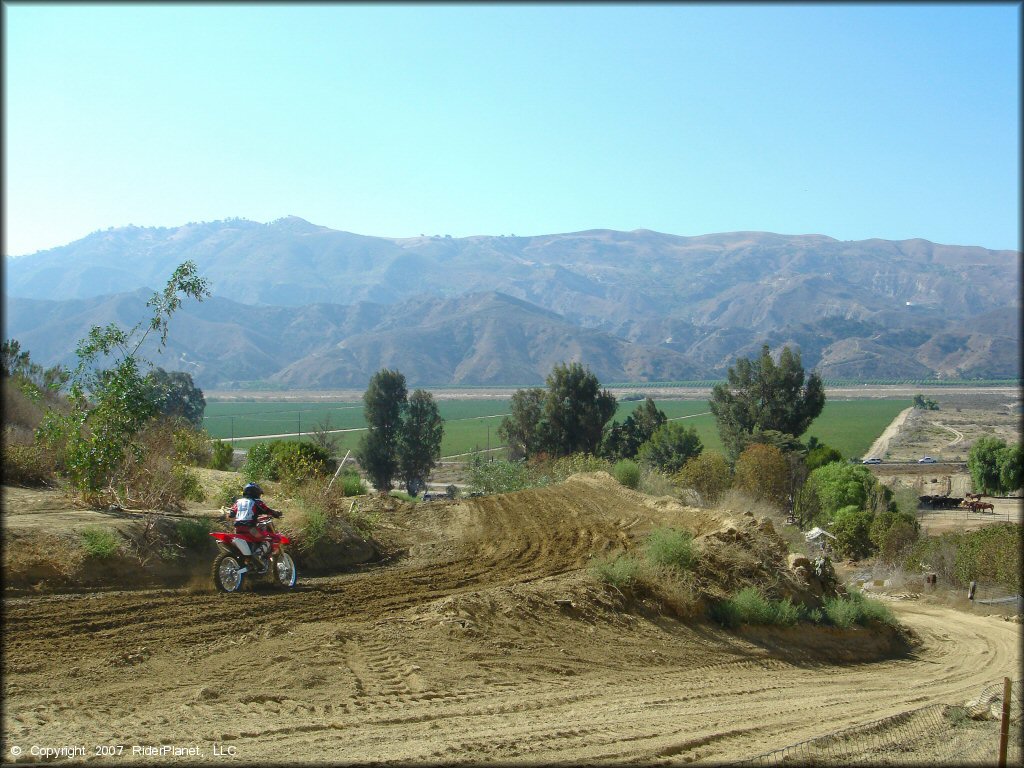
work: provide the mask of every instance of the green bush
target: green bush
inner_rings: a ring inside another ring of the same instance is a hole
[[[788,626],[795,624],[801,617],[801,608],[793,604],[789,598],[780,601],[767,599],[757,588],[748,587],[741,590],[733,597],[715,604],[711,609],[712,618],[727,627],[734,628],[742,624],[750,624]]]
[[[174,464],[172,468],[172,475],[175,481],[180,498],[198,502],[202,502],[207,500],[198,477],[195,473],[187,467],[180,464]]]
[[[628,459],[624,459],[617,462],[613,467],[612,474],[618,482],[624,486],[635,490],[639,486],[641,474],[639,465],[635,461]]]
[[[88,556],[101,559],[107,558],[115,554],[120,547],[121,541],[117,533],[111,530],[97,526],[87,526],[81,533],[82,545]]]
[[[208,536],[212,529],[211,521],[206,518],[190,518],[177,521],[175,527],[177,537],[182,546],[191,549],[200,549],[205,547],[213,540]]]
[[[359,474],[353,471],[349,471],[342,474],[339,479],[341,488],[344,496],[352,496],[365,495],[368,491],[365,483],[359,475]]]
[[[300,533],[298,537],[302,548],[307,550],[315,546],[326,535],[328,524],[328,518],[325,511],[315,506],[303,504],[303,519],[299,527]]]
[[[231,444],[223,442],[222,440],[217,439],[212,442],[212,453],[210,461],[210,467],[217,470],[226,471],[231,469],[234,450]]]
[[[263,480],[272,480],[276,479],[273,456],[270,444],[266,443],[257,443],[247,450],[245,463],[242,468],[242,473],[249,482],[257,482]]]
[[[905,568],[912,571],[931,570],[940,575],[943,580],[964,588],[972,581],[995,583],[1014,591],[1022,590],[1021,563],[1022,537],[1020,524],[1006,523],[987,526],[975,531],[965,532],[948,532],[936,537],[926,537],[917,541],[904,563]]]
[[[874,545],[870,537],[870,530],[874,515],[870,510],[863,510],[851,504],[839,510],[833,516],[830,528],[832,533],[835,537],[835,551],[841,557],[859,560],[872,554],[874,550]]]
[[[183,464],[191,466],[203,466],[209,464],[212,454],[212,448],[209,436],[204,430],[189,426],[178,426],[173,432],[173,446],[175,460]]]
[[[514,462],[498,460],[494,461],[485,461],[481,459],[474,459],[470,467],[470,491],[485,494],[508,493],[535,486],[544,482],[537,479],[525,462],[518,461]]]
[[[275,441],[270,444],[272,467],[272,478],[293,486],[314,476],[327,474],[331,459],[326,450],[312,443],[293,441]]]
[[[678,422],[667,422],[658,427],[651,436],[638,450],[637,459],[644,465],[669,474],[677,473],[687,461],[701,453],[704,448],[695,428],[686,426]]]
[[[847,595],[833,598],[824,598],[824,617],[830,623],[840,628],[847,628],[855,624],[866,625],[872,622],[878,622],[891,625],[898,623],[888,607],[879,601],[868,598],[859,592],[852,592]]]
[[[645,550],[646,557],[653,564],[684,570],[690,569],[695,562],[696,556],[693,546],[692,535],[687,532],[669,528],[661,528],[652,531],[647,540]]]
[[[593,569],[599,579],[619,589],[631,587],[637,582],[640,569],[640,563],[635,557],[628,555],[620,555],[616,558],[600,560],[594,564]]]

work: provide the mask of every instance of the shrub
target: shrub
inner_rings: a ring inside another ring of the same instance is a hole
[[[612,469],[613,476],[624,486],[628,488],[635,489],[639,486],[640,478],[640,467],[635,461],[628,459],[624,459],[617,462]]]
[[[342,491],[345,496],[352,496],[365,495],[368,491],[365,483],[358,473],[354,471],[343,472],[339,479]]]
[[[247,450],[245,463],[242,468],[242,473],[248,481],[255,482],[275,479],[273,454],[269,443],[257,443]]]
[[[834,515],[831,525],[831,532],[835,537],[835,551],[841,557],[857,560],[869,556],[875,549],[870,537],[870,529],[874,517],[871,511],[864,510],[852,505],[841,509]]]
[[[326,535],[328,524],[328,518],[324,510],[312,505],[302,503],[303,514],[302,521],[299,526],[299,539],[301,547],[307,550],[315,546]]]
[[[88,556],[101,559],[109,558],[119,550],[121,542],[119,536],[112,530],[96,526],[87,526],[81,533],[82,545]]]
[[[331,460],[326,451],[313,443],[294,441],[275,441],[270,444],[274,478],[293,485],[316,475],[326,474]]]
[[[639,490],[644,493],[653,496],[674,496],[678,490],[677,486],[673,482],[671,478],[660,472],[656,471],[646,471],[641,474]]]
[[[470,468],[470,489],[475,492],[485,494],[505,493],[512,492],[535,486],[544,483],[538,481],[525,463],[520,461],[514,462],[498,460],[494,461],[485,461],[478,459],[474,459]]]
[[[599,560],[594,566],[594,571],[599,579],[619,589],[623,589],[633,586],[637,581],[641,563],[634,557],[630,555],[620,555],[612,559]]]
[[[409,493],[399,490],[392,490],[388,495],[406,502],[415,503],[421,501],[418,497],[410,495]]]
[[[688,570],[693,564],[696,558],[693,546],[692,535],[686,532],[670,528],[662,528],[653,530],[646,541],[645,554],[650,563],[680,570]]]
[[[869,536],[873,544],[878,551],[881,558],[887,562],[894,563],[904,555],[909,548],[919,536],[920,526],[914,514],[909,512],[885,511],[875,515],[869,529]]]
[[[781,450],[774,446],[760,443],[751,443],[740,455],[736,463],[734,477],[734,486],[759,500],[765,501],[780,508],[785,508],[788,499],[790,470],[789,465]]]
[[[725,626],[731,628],[744,624],[791,626],[800,619],[802,609],[792,603],[789,598],[782,600],[769,600],[757,588],[747,587],[739,591],[736,595],[713,606],[711,612],[714,619]]]
[[[895,626],[897,622],[889,608],[879,601],[868,598],[858,592],[852,592],[847,595],[824,599],[824,615],[828,622],[840,628],[847,628],[855,624],[866,625],[874,621]]]
[[[671,474],[679,471],[688,460],[700,454],[704,448],[695,429],[676,422],[667,422],[656,429],[649,439],[639,449],[637,457],[641,463],[652,468]]]
[[[192,549],[200,549],[205,547],[213,540],[208,536],[212,529],[212,522],[206,518],[188,518],[176,522],[175,531],[178,539],[182,546]]]
[[[724,455],[717,451],[704,451],[699,455],[688,460],[677,475],[678,482],[684,487],[692,488],[698,493],[703,503],[709,506],[714,505],[731,484],[731,475],[728,462]]]
[[[193,466],[203,466],[209,464],[212,454],[212,449],[209,437],[205,430],[198,429],[190,425],[182,425],[173,430],[173,446],[175,459],[182,464]]]
[[[210,463],[210,467],[217,470],[226,471],[231,469],[232,465],[234,450],[231,445],[216,438],[212,443],[212,449]]]
[[[46,486],[53,483],[53,468],[51,462],[41,447],[36,445],[19,445],[9,444],[5,438],[2,449],[2,464],[0,468],[3,483],[11,485],[34,487]]]
[[[187,467],[180,464],[175,464],[172,468],[172,474],[178,486],[177,491],[182,499],[200,502],[206,501],[206,497],[198,477],[195,472]]]
[[[588,453],[575,453],[568,456],[557,458],[546,465],[538,465],[536,469],[544,471],[555,481],[562,481],[576,474],[587,472],[604,471],[609,471],[610,465],[608,461]]]
[[[1006,523],[986,526],[976,531],[964,532],[947,532],[938,537],[928,537],[920,539],[913,548],[905,563],[907,570],[927,569],[937,572],[943,579],[964,588],[972,581],[995,583],[1017,592],[1022,589],[1021,560],[1022,538],[1020,524]]]

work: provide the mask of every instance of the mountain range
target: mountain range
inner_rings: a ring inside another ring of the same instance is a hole
[[[31,255],[5,258],[5,337],[16,338],[41,364],[72,363],[75,343],[94,325],[115,321],[127,326],[147,317],[145,302],[183,260],[192,259],[214,294],[202,303],[187,301],[173,318],[167,350],[149,356],[168,370],[189,370],[201,387],[268,386],[295,388],[361,387],[381,367],[399,368],[413,386],[539,384],[557,361],[581,360],[605,382],[690,380],[722,377],[738,356],[754,355],[764,343],[799,347],[805,364],[829,378],[1016,378],[1019,374],[1020,252],[908,240],[839,241],[825,236],[740,232],[686,237],[641,230],[626,232],[603,230],[526,237],[506,236],[387,238],[356,235],[289,217],[265,224],[239,219],[164,228],[126,227],[97,232],[70,244]]]

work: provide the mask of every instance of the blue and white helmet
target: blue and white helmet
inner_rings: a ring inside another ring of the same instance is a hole
[[[243,487],[243,496],[253,499],[259,499],[263,492],[261,488],[258,484],[250,482]]]

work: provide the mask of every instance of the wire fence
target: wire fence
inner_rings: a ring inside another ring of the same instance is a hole
[[[1004,683],[998,682],[985,687],[977,697],[961,705],[936,703],[857,726],[832,732],[748,759],[739,764],[761,766],[796,765],[997,765]],[[1024,733],[1022,726],[1021,682],[1012,683],[1010,736],[1007,751],[1007,765],[1021,765],[1024,760]]]

